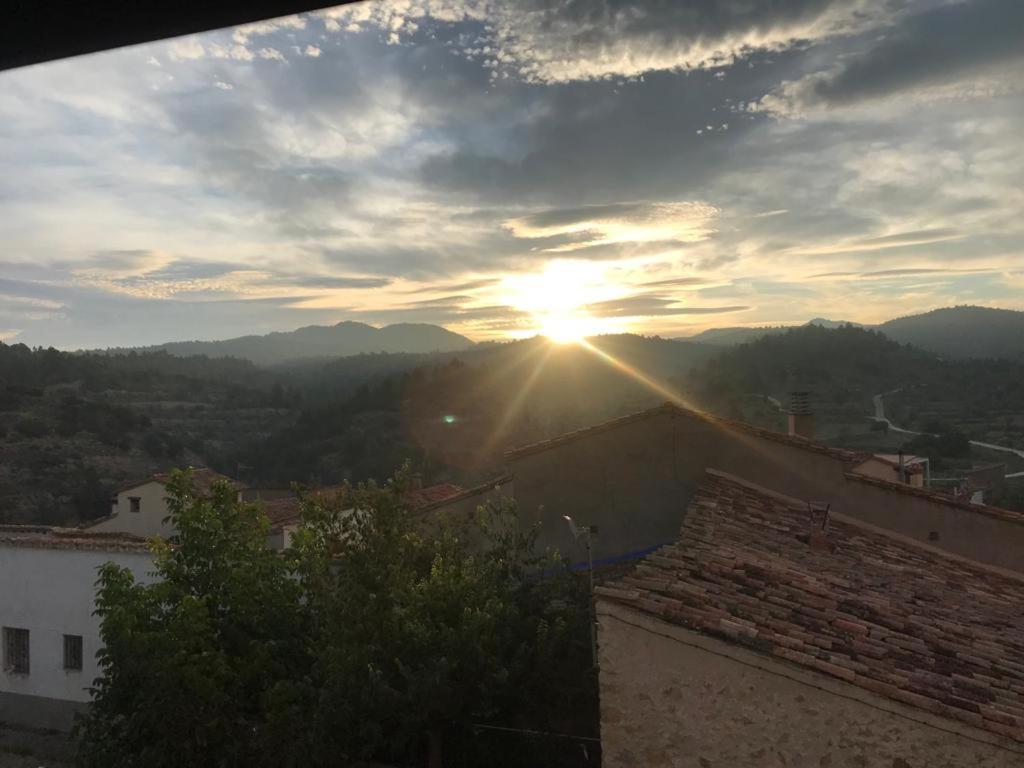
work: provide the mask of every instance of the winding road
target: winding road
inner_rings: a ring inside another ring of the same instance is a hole
[[[890,431],[911,435],[921,435],[926,433],[906,429],[898,426],[885,416],[884,407],[884,396],[901,391],[898,389],[874,395],[872,399],[875,411],[873,418],[876,422],[884,422]],[[1024,451],[1016,448],[974,440],[969,440],[970,445],[986,449],[1014,454],[1020,458],[1024,458]],[[1006,478],[1024,477],[1024,471],[1005,474]]]

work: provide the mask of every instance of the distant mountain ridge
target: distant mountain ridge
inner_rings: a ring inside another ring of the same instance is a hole
[[[941,356],[954,359],[999,358],[1011,360],[1024,360],[1024,312],[1020,311],[966,305],[939,309],[921,314],[897,318],[878,325],[876,329],[896,341],[912,344]]]
[[[739,326],[709,329],[690,337],[684,337],[686,341],[723,346],[731,346],[755,341],[765,336],[779,334],[791,329],[813,325],[826,328],[835,328],[850,324],[855,327],[865,327],[857,323],[837,321],[819,317],[813,319],[802,325],[782,326],[769,326],[753,327]]]
[[[196,341],[174,342],[144,348],[107,350],[111,355],[131,351],[144,352],[163,351],[178,357],[201,355],[209,357],[232,357],[246,359],[260,365],[271,365],[308,359],[342,357],[367,353],[420,353],[457,351],[474,347],[474,341],[437,325],[402,323],[377,328],[360,322],[344,321],[332,326],[306,326],[290,332],[274,332],[264,335],[250,335],[218,341]]]
[[[967,305],[937,309],[917,315],[896,318],[877,325],[862,325],[816,318],[804,324],[832,328],[848,325],[879,331],[894,341],[913,345],[937,355],[953,359],[1001,358],[1011,360],[1024,360],[1024,312]],[[764,327],[739,327],[711,328],[684,340],[719,346],[733,346],[755,341],[766,336],[776,335],[800,326],[768,326]]]

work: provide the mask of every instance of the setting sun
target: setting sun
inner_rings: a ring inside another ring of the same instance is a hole
[[[600,317],[589,308],[594,304],[621,296],[622,288],[609,281],[602,267],[591,263],[572,261],[554,261],[541,273],[519,276],[508,281],[511,305],[531,315],[531,331],[540,334],[557,343],[572,343],[597,334],[622,332],[623,326],[621,318]]]
[[[559,344],[578,343],[588,336],[593,336],[600,332],[595,319],[584,315],[577,315],[569,314],[562,316],[551,316],[543,319],[543,323],[539,329],[541,334],[550,340]]]

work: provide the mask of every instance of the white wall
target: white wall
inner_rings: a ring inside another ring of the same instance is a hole
[[[164,485],[154,480],[121,492],[117,495],[118,503],[113,505],[114,517],[89,527],[90,531],[124,532],[147,537],[158,536],[169,537],[177,532],[172,526],[162,523],[169,513],[166,498],[167,491]],[[140,497],[140,512],[136,513],[131,512],[130,497]]]
[[[0,666],[0,693],[19,694],[82,702],[90,700],[87,690],[99,673],[95,654],[100,646],[98,618],[93,615],[97,569],[103,562],[112,561],[131,570],[138,581],[150,583],[153,565],[150,553],[38,548],[0,545],[0,627],[24,628],[30,631],[30,671],[28,675],[9,674]],[[83,670],[66,672],[63,667],[63,634],[83,636]]]

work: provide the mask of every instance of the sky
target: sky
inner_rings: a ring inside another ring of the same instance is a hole
[[[679,337],[717,326],[801,323],[815,316],[870,323],[956,303],[1024,309],[1024,6],[1019,0],[486,0],[381,0],[0,73],[0,340],[70,349],[223,338],[341,321],[438,323],[477,340],[624,331]]]

